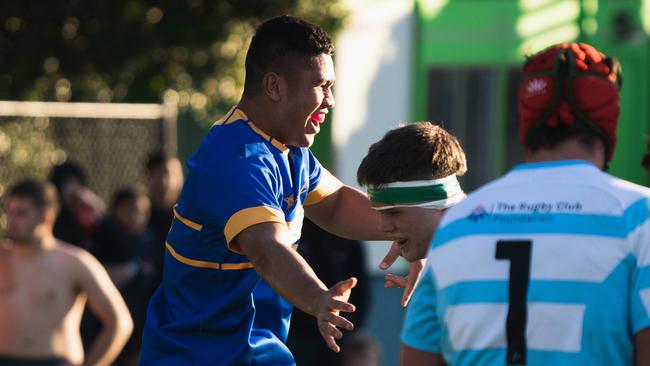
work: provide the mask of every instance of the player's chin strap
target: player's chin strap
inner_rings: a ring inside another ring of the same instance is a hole
[[[368,190],[369,199],[375,203],[380,203],[383,205],[372,208],[378,211],[401,207],[414,207],[436,209],[441,210],[452,206],[458,203],[464,199],[466,195],[461,188],[455,174],[446,177],[434,180],[426,180],[402,182],[396,182],[378,185],[369,185]]]

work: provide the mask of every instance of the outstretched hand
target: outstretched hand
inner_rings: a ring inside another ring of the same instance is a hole
[[[401,306],[406,307],[420,278],[422,269],[423,269],[426,262],[426,259],[420,259],[409,263],[409,271],[407,276],[397,276],[392,274],[388,274],[384,277],[386,281],[383,287],[390,288],[405,288],[401,302]]]
[[[341,311],[348,312],[355,312],[355,306],[347,302],[351,293],[351,289],[355,287],[357,283],[357,279],[353,277],[333,285],[328,291],[323,293],[317,303],[316,315],[319,331],[330,349],[337,353],[341,350],[336,341],[337,339],[341,339],[344,334],[337,328],[342,328],[351,331],[354,327],[351,322],[339,315]]]
[[[383,287],[390,288],[405,288],[401,301],[401,306],[406,307],[420,278],[420,274],[427,260],[422,259],[410,262],[408,276],[399,276],[391,274],[388,274],[384,277],[386,281]],[[393,242],[391,247],[386,255],[379,265],[380,269],[384,270],[390,267],[400,255],[400,249],[396,242]]]

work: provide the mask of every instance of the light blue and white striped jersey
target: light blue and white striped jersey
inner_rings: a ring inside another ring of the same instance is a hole
[[[650,190],[613,177],[582,161],[558,161],[552,162],[521,164],[501,178],[481,188],[446,214],[435,234],[424,275],[409,305],[401,341],[413,348],[442,354],[449,365],[603,365],[612,366],[633,364],[633,335],[650,325]]]

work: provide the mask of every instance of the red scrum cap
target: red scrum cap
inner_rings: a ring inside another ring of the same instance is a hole
[[[519,90],[520,136],[523,144],[532,125],[545,124],[553,129],[559,123],[571,124],[576,123],[583,123],[590,127],[604,139],[606,147],[606,161],[611,160],[616,142],[616,130],[619,114],[619,92],[622,82],[621,68],[617,60],[606,56],[591,46],[583,43],[566,43],[550,47],[528,58],[524,66],[524,79]]]

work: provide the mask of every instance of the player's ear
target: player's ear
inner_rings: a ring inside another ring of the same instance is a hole
[[[281,76],[274,72],[268,72],[263,76],[262,83],[263,91],[272,101],[276,102],[281,99],[282,86],[283,80]]]

